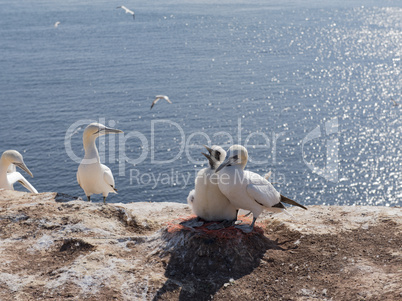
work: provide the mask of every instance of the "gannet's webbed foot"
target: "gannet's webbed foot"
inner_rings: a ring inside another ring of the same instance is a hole
[[[103,196],[103,203],[106,204],[106,198],[107,197]]]
[[[251,233],[253,230],[253,226],[249,225],[236,225],[235,228],[237,228],[241,230],[242,232],[248,234],[246,233]]]
[[[253,218],[253,222],[249,226],[245,225],[237,225],[234,227],[239,229],[244,233],[251,233],[253,230],[256,219],[257,218]]]
[[[87,196],[88,202],[91,202],[90,196]]]
[[[235,220],[225,220],[220,223],[222,224],[224,228],[227,228],[235,225],[237,221]]]
[[[233,222],[233,225],[240,225],[243,221],[236,218]],[[251,211],[249,212],[245,215],[244,216],[244,217],[248,217],[252,212]]]
[[[201,227],[204,223],[205,222],[201,221],[199,217],[197,217],[180,223],[182,225],[186,227],[194,228],[197,227]]]
[[[238,214],[239,210],[236,210],[236,218],[232,221],[232,225],[237,225],[242,223],[242,221],[240,220],[238,220]]]

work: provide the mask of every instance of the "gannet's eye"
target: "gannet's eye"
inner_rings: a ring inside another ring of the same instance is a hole
[[[216,153],[218,157],[218,160],[220,158],[221,154],[219,151],[216,151]]]

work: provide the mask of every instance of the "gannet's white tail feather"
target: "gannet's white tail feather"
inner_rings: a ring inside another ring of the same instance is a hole
[[[21,183],[23,186],[31,192],[34,193],[38,193],[38,192],[23,176],[18,172],[7,173],[7,178],[8,180],[12,185],[17,182]]]

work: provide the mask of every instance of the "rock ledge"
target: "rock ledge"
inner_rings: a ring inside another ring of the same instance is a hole
[[[182,226],[180,222],[193,217],[187,205],[176,203],[150,203],[110,204],[88,203],[70,196],[56,193],[31,194],[13,191],[0,190],[0,300],[211,300],[265,300],[269,298],[275,300],[402,300],[402,208],[351,206],[310,206],[307,211],[290,208],[294,220],[283,214],[273,216],[266,214],[260,218],[256,230],[247,235],[234,228],[207,232]]]

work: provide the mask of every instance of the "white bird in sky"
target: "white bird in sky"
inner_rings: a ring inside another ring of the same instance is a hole
[[[244,170],[248,159],[248,153],[245,147],[238,145],[234,145],[229,148],[225,161],[216,169],[216,173],[220,171],[219,182],[219,187],[222,193],[228,198],[230,202],[235,208],[248,210],[253,213],[253,223],[249,226],[238,225],[236,227],[241,229],[243,232],[248,233],[252,231],[256,220],[260,214],[265,209],[274,212],[279,212],[287,209],[282,203],[286,203],[308,209],[300,204],[283,196],[273,187],[271,183],[261,176],[253,172]]]
[[[218,176],[215,172],[215,169],[224,161],[227,152],[219,146],[214,145],[210,148],[206,146],[204,147],[208,150],[209,154],[201,153],[209,160],[209,167],[201,169],[197,174],[195,181],[195,189],[191,191],[188,198],[188,202],[195,214],[199,217],[207,221],[235,221],[237,218],[237,209],[231,205],[229,201],[225,195],[223,195],[218,186]]]
[[[6,150],[2,155],[0,159],[0,188],[2,188],[10,190],[14,190],[13,185],[14,183],[18,182],[31,192],[34,193],[39,193],[20,173],[16,171],[16,166],[27,172],[32,178],[33,176],[31,172],[24,163],[22,155],[18,151],[14,150]]]
[[[393,106],[399,106],[399,103],[397,102],[392,98],[391,99],[392,103],[393,101]]]
[[[132,15],[133,17],[133,19],[135,19],[135,15],[134,11],[131,10],[124,6],[119,6],[115,8],[119,9],[120,8],[125,10],[125,12]]]
[[[121,130],[110,128],[98,123],[91,123],[85,128],[83,135],[83,142],[85,153],[84,158],[78,168],[77,175],[77,180],[80,186],[84,191],[89,201],[92,194],[103,194],[103,200],[104,204],[109,193],[116,193],[115,182],[111,170],[105,165],[100,163],[100,159],[95,141],[100,136],[113,133],[123,133]]]
[[[161,99],[165,99],[168,103],[172,104],[172,103],[168,97],[169,96],[163,95],[157,95],[156,97],[155,95],[155,100],[152,102],[150,110],[151,109],[152,109],[155,104]]]

